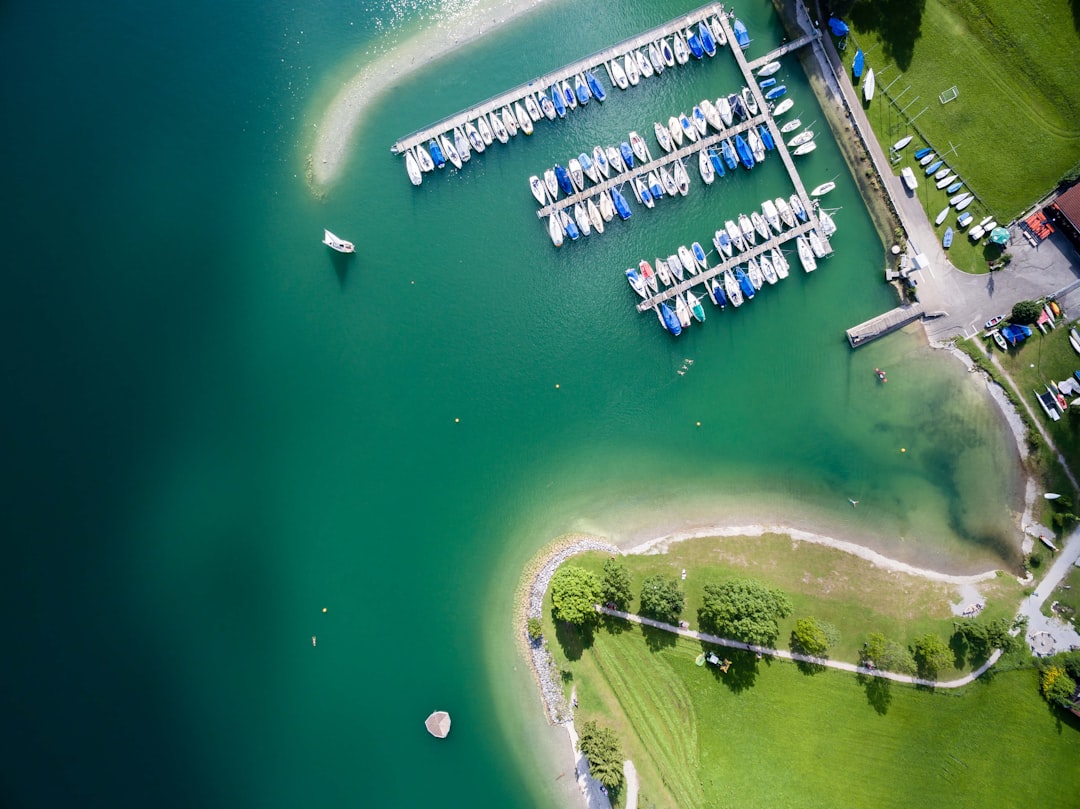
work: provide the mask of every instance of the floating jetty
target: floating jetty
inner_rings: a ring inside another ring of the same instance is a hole
[[[926,314],[922,304],[917,303],[912,305],[899,306],[889,311],[870,319],[847,330],[846,334],[851,348],[857,348],[877,338],[897,330],[921,318]]]
[[[607,65],[612,59],[624,57],[627,52],[643,47],[714,16],[724,18],[725,13],[723,5],[713,3],[687,13],[656,27],[538,77],[530,81],[492,97],[472,107],[449,116],[401,138],[390,147],[393,154],[403,154],[414,147],[426,145],[429,140],[477,118],[524,100],[526,96],[546,93],[551,86],[564,80],[572,80],[578,74],[603,68],[606,76]]]
[[[831,245],[821,229],[817,206],[809,197],[783,137],[771,114],[764,113],[743,123],[744,128],[754,123],[763,123],[768,126],[776,145],[776,151],[780,156],[788,172],[796,192],[808,216],[807,220],[748,249],[660,291],[642,300],[636,307],[639,312],[651,311],[661,303],[702,283],[708,288],[708,281],[770,251],[799,236],[816,229],[824,242],[826,256],[832,253]],[[740,48],[734,46],[731,50],[749,88],[756,98],[760,110],[769,110],[769,104],[764,98],[751,67]],[[720,14],[720,19],[730,42],[735,41],[727,15]],[[788,44],[791,48],[800,47],[815,38],[811,36]],[[734,133],[739,128],[733,127],[712,139],[722,138]],[[755,62],[766,63],[774,58],[775,51]],[[646,165],[651,169],[656,160]]]

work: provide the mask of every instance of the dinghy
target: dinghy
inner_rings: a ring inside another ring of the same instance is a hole
[[[776,73],[781,67],[781,63],[778,61],[771,61],[759,69],[756,74],[760,77],[769,77]]]
[[[953,229],[950,227],[946,229],[944,234],[942,243],[944,248],[947,249],[951,246],[953,239]]]
[[[892,147],[893,151],[899,151],[906,147],[913,139],[913,135],[908,135],[894,143]]]
[[[854,58],[852,70],[854,78],[857,79],[861,77],[863,72],[865,57],[863,50],[859,49]]]
[[[658,122],[654,122],[654,133],[657,141],[661,148],[666,152],[671,152],[673,148],[672,139],[668,128]]]
[[[782,101],[773,109],[772,114],[774,118],[777,116],[784,114],[791,110],[794,105],[794,102],[790,97]]]
[[[824,196],[837,187],[834,181],[829,181],[814,188],[810,193],[811,196],[816,197]]]
[[[407,173],[411,183],[415,186],[419,186],[422,182],[422,174],[415,156],[411,149],[405,149],[405,162]]]
[[[873,68],[870,68],[863,83],[863,91],[864,99],[868,104],[873,98],[876,84],[875,79],[875,74]]]

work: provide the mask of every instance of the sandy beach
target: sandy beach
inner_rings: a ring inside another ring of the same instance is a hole
[[[388,91],[420,68],[494,31],[508,22],[539,6],[545,0],[478,0],[470,3],[450,3],[417,33],[389,44],[385,52],[363,57],[366,61],[351,78],[345,81],[313,127],[313,141],[306,174],[313,191],[322,194],[339,178],[355,146],[355,136],[372,104]],[[418,121],[417,126],[423,126],[428,121]]]

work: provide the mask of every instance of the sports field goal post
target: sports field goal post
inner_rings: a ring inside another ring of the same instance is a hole
[[[958,96],[958,86],[953,86],[939,94],[939,100],[943,105],[955,100]]]

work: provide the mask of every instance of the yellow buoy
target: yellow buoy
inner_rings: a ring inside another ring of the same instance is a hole
[[[901,448],[901,453],[906,453],[906,448]]]
[[[696,426],[700,427],[701,426],[701,422],[699,420],[697,423],[696,421]]]
[[[558,383],[556,383],[555,386],[556,389],[558,389],[560,388],[560,384]]]
[[[327,613],[327,608],[325,607],[321,609],[323,613]]]
[[[460,418],[455,418],[455,423],[459,423],[460,422]]]

